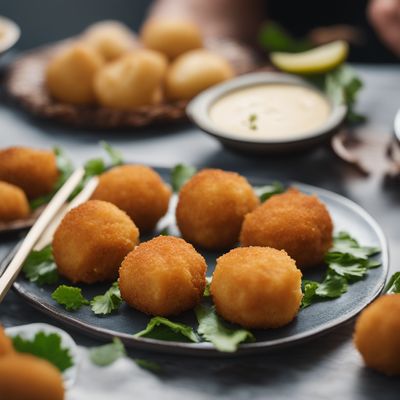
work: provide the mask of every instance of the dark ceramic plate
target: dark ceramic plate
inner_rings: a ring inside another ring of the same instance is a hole
[[[377,258],[383,263],[380,268],[370,270],[367,278],[350,286],[348,293],[336,300],[315,304],[301,311],[296,319],[284,328],[254,331],[256,342],[241,345],[236,354],[254,353],[285,346],[307,340],[332,329],[352,318],[379,295],[384,285],[388,269],[388,252],[385,238],[379,226],[361,207],[349,200],[331,192],[302,184],[294,184],[305,193],[316,193],[328,207],[333,219],[336,231],[345,230],[350,233],[364,245],[378,246],[383,250]],[[50,298],[55,286],[38,287],[21,276],[14,285],[14,289],[33,306],[58,320],[91,336],[110,340],[113,337],[118,337],[128,346],[161,352],[185,354],[200,356],[219,355],[232,355],[217,352],[210,343],[198,343],[172,342],[141,338],[133,338],[133,334],[143,329],[149,321],[149,317],[128,307],[125,303],[118,313],[107,317],[97,317],[86,307],[76,312],[67,312]],[[90,286],[82,286],[84,294],[87,298],[103,293],[110,285],[99,284]],[[196,327],[195,314],[191,311],[171,320],[180,321]],[[322,266],[304,274],[306,279],[321,279],[324,273],[324,267]],[[217,253],[201,251],[206,258],[209,266],[208,275],[212,274]],[[172,212],[160,224],[160,229],[175,222]],[[253,185],[259,186],[271,183],[267,180],[250,180]],[[157,169],[167,181],[170,171],[166,169]],[[172,227],[174,234],[177,228]]]

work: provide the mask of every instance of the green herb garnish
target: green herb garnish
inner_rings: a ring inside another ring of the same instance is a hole
[[[111,166],[115,166],[122,165],[124,162],[122,153],[118,150],[112,147],[111,145],[104,141],[100,142],[100,143],[110,158],[111,162]]]
[[[156,362],[144,359],[140,359],[136,358],[134,360],[135,362],[140,368],[148,370],[152,372],[157,373],[161,372],[162,368],[161,368],[160,364],[156,363]]]
[[[214,308],[200,305],[195,308],[196,315],[199,325],[198,332],[204,340],[212,343],[217,350],[224,352],[233,352],[237,350],[239,344],[246,341],[254,341],[255,339],[251,332],[242,328],[231,329],[224,325],[217,315]]]
[[[259,197],[261,202],[264,202],[274,195],[283,193],[286,190],[282,183],[277,181],[275,181],[271,184],[260,187],[256,187],[255,190],[256,193]]]
[[[359,243],[346,232],[340,232],[334,239],[333,248],[325,255],[325,262],[328,264],[326,277],[322,282],[310,281],[307,280],[303,281],[303,293],[302,308],[305,308],[314,303],[326,299],[330,299],[337,298],[347,292],[348,285],[363,278],[368,274],[368,270],[380,266],[380,262],[368,258],[380,252],[379,248],[360,246]]]
[[[63,185],[73,172],[74,168],[72,162],[67,158],[65,154],[61,148],[56,147],[52,150],[55,153],[57,166],[59,172],[59,176],[55,184],[53,189],[50,193],[40,197],[31,200],[30,204],[30,208],[33,210],[49,202],[55,194]]]
[[[257,130],[257,118],[258,118],[256,114],[250,114],[248,119],[249,127],[252,130]]]
[[[104,367],[110,365],[120,358],[126,355],[126,351],[123,344],[119,338],[114,338],[112,343],[96,347],[91,348],[89,353],[89,357],[92,362],[96,365]]]
[[[25,275],[29,281],[34,282],[40,285],[47,284],[53,284],[57,282],[59,278],[56,265],[53,258],[52,249],[51,245],[49,245],[38,251],[34,250],[29,254],[24,263],[23,267],[23,271]]]
[[[384,290],[385,293],[390,294],[399,294],[400,292],[400,272],[397,272],[393,274]]]
[[[162,317],[153,317],[149,322],[147,326],[144,330],[139,332],[134,335],[134,337],[143,337],[156,339],[170,341],[187,341],[198,342],[199,340],[197,336],[193,330],[190,326],[184,324],[171,321],[166,318]]]
[[[94,297],[90,303],[92,311],[97,315],[106,315],[118,309],[122,302],[122,300],[118,284],[116,281],[103,295],[99,295]]]
[[[12,338],[14,349],[18,352],[31,354],[48,361],[58,368],[62,372],[74,365],[73,361],[69,348],[63,348],[61,342],[61,336],[56,333],[46,333],[41,331],[41,332],[36,333],[35,337],[31,340],[22,338],[20,335]]]
[[[88,305],[89,301],[83,296],[81,288],[71,286],[63,285],[59,285],[56,289],[51,295],[52,299],[56,301],[59,304],[64,306],[66,310],[70,311],[74,311],[80,309],[84,305]]]
[[[179,192],[180,188],[198,171],[195,167],[187,165],[182,164],[178,164],[172,169],[171,174],[171,184],[174,191],[175,192]]]
[[[212,279],[212,277],[206,277],[206,284],[203,295],[205,297],[209,297],[211,296],[210,287]]]

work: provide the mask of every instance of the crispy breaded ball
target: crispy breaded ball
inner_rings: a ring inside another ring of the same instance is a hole
[[[301,281],[302,273],[296,266],[295,261],[289,257],[285,251],[266,247],[244,247],[234,249],[218,258],[215,270],[212,278],[210,290],[218,313],[228,321],[239,324],[248,328],[276,328],[286,325],[294,319],[298,312],[302,300]]]
[[[114,204],[129,215],[135,223],[141,232],[148,232],[153,230],[160,218],[167,213],[171,191],[163,181],[159,174],[151,168],[143,165],[124,165],[115,167],[101,175],[99,179],[99,183],[92,196],[93,199],[103,200]]]
[[[260,203],[251,186],[246,179],[237,173],[213,169],[205,169],[193,176],[181,189],[176,212],[176,219],[183,238],[195,245],[209,249],[221,249],[234,246],[238,242],[241,226],[245,215],[250,212]]]
[[[316,265],[322,262],[326,253],[332,245],[333,224],[329,212],[323,203],[314,195],[308,195],[300,192],[296,189],[290,189],[285,193],[273,196],[246,217],[243,224],[240,236],[241,246],[266,246],[285,250],[291,257],[295,259],[298,266],[302,268]]]
[[[175,315],[195,307],[200,301],[203,295],[206,281],[205,280],[207,266],[205,260],[190,244],[179,238],[170,236],[159,236],[136,247],[124,260],[119,271],[119,285],[122,297],[130,306],[148,314],[163,316]]]
[[[366,365],[371,368],[388,375],[400,375],[400,294],[383,295],[375,301],[364,310],[359,317],[355,326],[354,341],[355,345],[362,356]]]
[[[135,225],[126,213],[110,203],[98,200],[90,200],[69,211],[63,218],[54,235],[53,242],[53,254],[59,273],[73,282],[91,283],[116,279],[118,275],[118,269],[123,259],[135,246],[138,242],[139,232]]]
[[[33,356],[29,354],[23,354],[15,353],[0,357],[0,399],[9,400],[64,400],[64,393],[63,380],[60,372],[52,364],[45,360]]]
[[[198,26],[192,22],[187,20],[167,19],[152,19],[143,26],[140,36],[142,41],[147,48],[161,52],[171,59],[175,58],[178,56],[191,50],[203,47],[203,41],[201,32]]]
[[[4,182],[0,181],[0,221],[4,222],[9,221],[26,218],[30,214],[30,209],[28,201],[26,196],[22,189],[14,185]]]
[[[0,358],[5,355],[13,353],[14,351],[13,345],[11,340],[6,334],[4,329],[0,324]]]
[[[170,66],[167,71],[165,87],[167,97],[172,100],[189,100],[201,92],[209,87],[222,82],[233,77],[235,73],[227,60],[221,56],[208,50],[201,49],[199,50],[193,50],[178,57]]]
[[[150,50],[141,49],[133,52],[107,65],[100,70],[96,76],[94,82],[94,86],[97,98],[100,104],[107,107],[124,110],[129,110],[136,107],[155,104],[159,103],[162,99],[161,92],[161,86],[166,72],[167,62],[165,56],[158,52]]]
[[[56,182],[59,176],[59,172],[54,152],[47,150],[41,150],[25,147],[11,147],[6,149],[0,150],[0,180],[13,184],[21,188],[26,194],[29,199],[31,199],[50,193],[54,188]]]
[[[134,48],[136,44],[135,36],[129,28],[120,22],[110,20],[112,21],[101,21],[90,26],[84,33],[82,40],[100,54],[106,62],[112,61],[122,56]]]
[[[46,85],[51,95],[58,100],[64,102],[79,105],[93,103],[95,99],[93,87],[93,80],[96,73],[103,64],[103,58],[92,48],[83,43],[75,44],[63,49],[49,62],[46,72]]]

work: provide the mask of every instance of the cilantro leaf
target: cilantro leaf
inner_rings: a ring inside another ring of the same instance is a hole
[[[53,258],[51,245],[49,245],[38,251],[34,250],[29,254],[24,263],[23,267],[23,271],[28,280],[32,282],[35,282],[40,285],[45,284],[53,284],[57,282],[59,278],[56,265]]]
[[[170,341],[187,341],[198,342],[199,340],[197,336],[191,327],[182,323],[173,322],[163,317],[153,317],[149,322],[145,329],[135,334],[134,337],[143,337],[156,339]]]
[[[125,346],[119,338],[114,338],[112,343],[96,347],[91,348],[89,352],[89,357],[92,363],[96,365],[104,367],[110,365],[120,358],[126,355]]]
[[[96,296],[92,299],[90,303],[92,311],[97,315],[104,315],[109,314],[114,311],[118,309],[122,302],[122,300],[118,284],[116,281],[104,294],[105,295],[100,295]]]
[[[385,293],[390,294],[396,294],[400,293],[400,272],[397,272],[393,274],[384,290]]]
[[[56,333],[46,333],[41,331],[35,334],[34,340],[24,339],[19,335],[13,338],[12,337],[14,349],[18,352],[32,354],[40,358],[47,360],[55,366],[62,372],[73,366],[73,361],[69,348],[63,348],[61,342],[61,336]]]
[[[302,299],[301,308],[305,308],[312,304],[316,291],[320,284],[318,282],[314,281],[304,280],[302,283],[303,298]]]
[[[205,297],[209,297],[211,296],[210,287],[212,279],[212,277],[206,277],[206,284],[203,295]]]
[[[333,274],[328,274],[324,281],[318,285],[318,287],[315,292],[315,295],[321,298],[339,298],[342,294],[347,292],[348,285],[346,279],[340,276]]]
[[[83,296],[81,288],[70,286],[64,285],[60,285],[54,291],[51,296],[58,304],[65,306],[66,310],[70,311],[72,310],[76,310],[80,309],[83,305],[88,305],[89,303],[87,299]]]
[[[182,164],[178,164],[172,169],[171,174],[171,184],[174,191],[175,192],[179,192],[180,188],[198,171],[195,167],[187,165]]]
[[[285,189],[282,183],[277,181],[276,181],[271,184],[260,187],[255,188],[255,192],[259,197],[261,202],[264,202],[270,198],[271,196],[282,193],[286,190]]]
[[[104,149],[108,154],[111,160],[111,165],[114,166],[122,165],[124,161],[123,162],[123,157],[121,152],[111,146],[111,145],[104,141],[102,141],[101,144]]]
[[[198,333],[207,341],[212,343],[217,350],[224,352],[233,352],[237,350],[239,344],[246,341],[254,341],[255,339],[251,332],[242,328],[235,329],[231,329],[224,325],[216,314],[214,307],[207,307],[199,304],[195,309],[196,316],[199,324]]]

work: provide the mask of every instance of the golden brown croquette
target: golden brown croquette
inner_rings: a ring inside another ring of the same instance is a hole
[[[53,151],[45,150],[40,150],[24,147],[11,147],[6,149],[0,150],[0,180],[13,184],[21,188],[26,194],[29,199],[31,199],[50,193],[53,189],[59,175],[59,171],[57,167],[56,158]]]
[[[64,400],[64,395],[63,380],[61,374],[52,364],[45,360],[33,356],[29,354],[23,354],[15,353],[0,357],[0,399],[7,400]]]
[[[23,190],[16,186],[15,185],[0,181],[0,221],[3,222],[11,221],[25,218],[29,215],[30,211],[29,203]]]
[[[388,375],[400,375],[400,298],[400,294],[395,294],[391,295],[385,295],[379,298],[366,308],[361,314],[356,323],[354,337],[354,341],[355,345],[362,356],[366,365],[371,368]]]
[[[216,169],[205,169],[193,176],[182,188],[179,194],[179,199],[176,212],[176,219],[183,238],[195,245],[209,249],[219,249],[232,247],[238,242],[240,229],[245,215],[254,209],[259,203],[258,197],[246,179],[237,173],[224,171]]]
[[[123,210],[131,217],[142,233],[152,231],[161,217],[165,215],[168,209],[169,200],[172,192],[159,175],[152,169],[146,166],[140,165],[126,165],[113,168],[100,176],[98,185],[91,198],[107,201],[114,204],[118,207]]]
[[[73,282],[91,283],[116,279],[118,275],[118,269],[123,259],[134,247],[138,243],[139,231],[135,225],[126,213],[110,203],[97,200],[92,200],[84,203],[68,212],[62,220],[55,233],[53,241],[53,254],[59,273]]]
[[[248,328],[276,328],[286,325],[294,319],[299,310],[302,298],[301,283],[302,272],[296,267],[295,261],[289,257],[285,251],[266,247],[243,247],[234,249],[218,258],[215,270],[213,275],[210,289],[218,314],[230,322],[236,323]]]
[[[170,236],[159,236],[138,246],[124,259],[119,272],[119,282],[122,298],[132,307],[148,314],[163,316],[175,315],[194,307],[200,302],[205,288],[206,263],[203,257],[190,244],[179,238]]]
[[[14,350],[13,345],[11,340],[6,334],[4,329],[0,324],[0,357],[1,357],[14,352]]]
[[[273,196],[263,204],[246,216],[241,230],[240,241],[242,246],[266,246],[285,250],[291,257],[295,259],[298,266],[302,268],[316,265],[322,262],[326,253],[332,245],[333,224],[329,212],[323,203],[314,195],[308,195],[300,192],[296,189],[290,189],[285,193]]]

